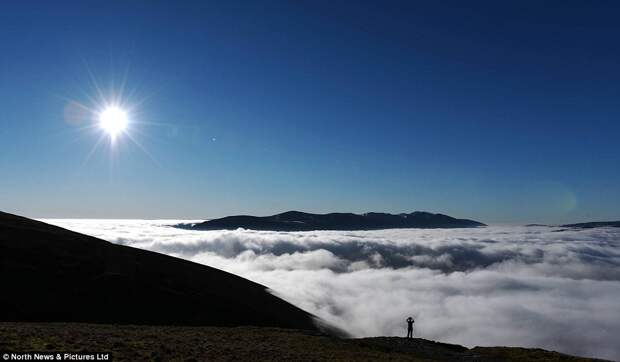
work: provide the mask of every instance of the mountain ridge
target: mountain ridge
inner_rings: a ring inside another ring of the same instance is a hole
[[[238,215],[209,220],[194,224],[177,224],[176,227],[195,230],[228,230],[240,228],[257,230],[280,231],[343,230],[371,230],[401,228],[454,228],[487,226],[480,222],[467,219],[459,219],[443,214],[420,211],[396,214],[373,212],[369,212],[361,214],[347,213],[338,213],[316,214],[297,211],[289,211],[269,216]]]

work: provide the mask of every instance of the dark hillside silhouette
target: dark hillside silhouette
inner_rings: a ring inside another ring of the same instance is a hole
[[[313,316],[269,293],[264,286],[214,268],[149,251],[119,245],[33,220],[0,212],[0,321],[71,322],[130,324],[234,326],[248,325],[318,330],[313,321]]]

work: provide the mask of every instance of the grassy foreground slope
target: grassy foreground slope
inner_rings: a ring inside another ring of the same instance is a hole
[[[0,353],[7,351],[16,352],[38,351],[81,352],[85,353],[106,352],[111,353],[113,360],[143,361],[484,361],[558,361],[575,362],[596,360],[569,356],[563,354],[536,349],[504,347],[478,347],[470,349],[461,346],[439,343],[421,339],[408,340],[396,337],[385,337],[354,339],[343,339],[306,331],[287,329],[252,327],[192,327],[170,326],[119,326],[109,325],[50,323],[0,323]]]

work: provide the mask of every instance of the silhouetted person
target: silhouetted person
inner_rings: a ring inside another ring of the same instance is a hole
[[[406,321],[408,326],[407,338],[413,338],[413,328],[414,320],[412,317],[408,317]]]

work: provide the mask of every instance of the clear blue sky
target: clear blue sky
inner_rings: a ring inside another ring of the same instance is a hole
[[[5,1],[0,6],[0,209],[33,217],[208,218],[240,213],[264,215],[292,209],[314,212],[343,211],[359,212],[372,211],[401,212],[424,210],[477,219],[488,223],[555,222],[620,219],[620,3],[612,1],[540,1],[488,2],[436,1],[413,2],[307,1],[258,2],[52,1],[29,2]],[[126,102],[134,105],[129,133],[151,156],[123,135],[112,149],[106,140],[87,158],[102,133],[97,128],[85,129],[91,121],[67,122],[66,110],[70,100],[91,106],[88,96],[97,96],[89,70],[101,88],[118,90],[126,77]]]

